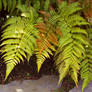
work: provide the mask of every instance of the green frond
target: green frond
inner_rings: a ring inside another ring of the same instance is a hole
[[[12,6],[10,5],[12,5],[12,1],[10,0],[8,0],[8,12],[9,12]]]
[[[2,0],[4,6],[4,10],[6,10],[7,4],[7,0]]]
[[[46,0],[44,6],[44,10],[47,11],[49,9],[50,1],[51,0]]]
[[[18,0],[12,0],[12,5],[11,12],[13,12],[16,7],[17,1]]]
[[[2,0],[0,0],[0,12],[2,9]]]
[[[87,48],[86,46],[86,55],[84,59],[82,60],[81,67],[81,73],[80,71],[81,75],[81,79],[83,79],[82,92],[84,91],[84,88],[86,88],[88,84],[92,81],[92,48],[91,43],[92,45],[91,40],[92,42],[91,38],[92,40],[92,36],[89,36],[92,34],[91,31],[92,33],[92,28],[89,28],[88,30],[90,43],[88,46]]]
[[[15,9],[17,4],[17,0],[0,0],[0,12],[4,7],[4,11],[5,10],[12,13]]]
[[[6,66],[6,72],[5,81],[9,75],[16,65],[16,63],[14,61],[10,60],[11,61],[7,63]]]
[[[88,25],[89,23],[82,17],[78,14],[72,14],[74,15],[70,16],[69,15],[68,22],[71,26],[72,28],[74,25],[74,28],[77,24],[79,26],[84,25]]]
[[[24,0],[0,0],[0,11],[4,10],[6,11],[11,15],[14,13],[18,14],[17,13],[19,12],[18,7],[19,5],[21,8],[23,1]],[[25,4],[25,1],[24,4],[26,5],[28,4]],[[26,7],[26,9],[27,9],[27,8]]]
[[[82,9],[79,5],[79,3],[73,3],[70,5],[67,4],[67,2],[62,2],[59,6],[59,10],[60,14],[62,17],[66,17],[66,18],[72,14],[77,12],[78,11]]]
[[[22,0],[0,0],[0,11],[4,10],[5,11],[9,14],[9,18],[6,19],[8,19],[2,27],[1,32],[1,39],[0,50],[1,58],[6,65],[6,72],[5,81],[9,75],[16,65],[22,62],[24,63],[24,57],[29,63],[30,57],[34,54],[36,54],[37,59],[36,64],[37,62],[37,67],[38,73],[40,70],[42,65],[47,58],[50,58],[51,54],[52,56],[54,51],[55,53],[55,64],[59,73],[59,80],[58,85],[68,73],[74,81],[77,87],[78,85],[78,78],[79,72],[80,70],[81,77],[84,81],[82,87],[82,92],[86,86],[92,81],[92,30],[92,25],[90,28],[89,25],[90,25],[84,18],[81,13],[82,9],[80,3],[75,3],[69,4],[65,1],[55,6],[53,5],[58,3],[54,0],[47,0],[43,1],[37,0],[30,0],[26,1]],[[18,17],[14,15],[17,11],[18,12],[18,16],[20,15],[20,17]],[[91,29],[86,30],[87,27]]]
[[[78,28],[72,28],[72,31],[70,32],[77,34],[77,33],[80,34],[78,33],[86,35],[88,38],[88,34],[84,29]]]
[[[58,68],[59,74],[60,72],[59,76],[59,80],[58,85],[59,85],[62,79],[66,76],[68,71],[69,71],[69,64],[66,63],[66,65],[64,62],[61,64],[60,65]]]
[[[40,8],[40,1],[37,0],[34,4],[33,7],[38,11]]]
[[[2,39],[1,38],[2,42],[0,46],[3,48],[1,48],[2,50],[2,54],[5,54],[1,57],[4,58],[4,63],[5,61],[7,67],[6,74],[6,78],[5,78],[6,80],[8,76],[12,70],[15,66],[17,64],[21,62],[22,61],[24,61],[24,57],[26,58],[30,56],[31,57],[34,52],[34,50],[36,47],[36,39],[38,39],[39,38],[38,31],[34,26],[33,22],[32,24],[29,18],[19,17],[12,17],[14,18],[10,18],[3,27],[4,28],[5,28],[4,32],[3,30]]]
[[[56,49],[55,59],[55,63],[59,72],[60,76],[59,80],[59,84],[62,80],[67,74],[68,73],[70,74],[76,85],[77,87],[78,81],[78,72],[80,69],[80,65],[81,59],[84,59],[85,55],[86,55],[85,50],[85,46],[88,46],[89,42],[85,39],[88,38],[88,34],[85,29],[82,29],[81,25],[87,25],[90,23],[87,23],[85,19],[78,14],[80,13],[78,13],[81,9],[80,5],[78,4],[80,3],[72,3],[71,5],[67,5],[67,3],[63,2],[59,7],[58,14],[54,15],[57,16],[59,16],[55,19],[53,15],[51,20],[56,21],[56,25],[58,25],[60,27],[63,37],[60,37],[59,40],[59,45],[57,51]]]
[[[87,45],[88,43],[87,41],[84,40],[87,39],[84,37],[84,35],[81,34],[73,34],[72,38],[73,37],[73,39],[75,39],[75,41],[79,41],[81,44]],[[85,38],[85,39],[84,39]]]

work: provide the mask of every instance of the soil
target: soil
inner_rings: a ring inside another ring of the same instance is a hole
[[[61,89],[64,90],[61,92],[69,92],[69,90],[73,88],[75,85],[74,81],[73,81],[69,75],[67,75],[64,79],[62,83]]]

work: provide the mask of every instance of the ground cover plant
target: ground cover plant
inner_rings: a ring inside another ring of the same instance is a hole
[[[38,0],[7,0],[0,0],[0,10],[2,14],[4,10],[5,14],[6,13],[4,17],[3,18],[1,13],[1,15],[0,24],[1,24],[0,28],[1,38],[0,46],[1,62],[4,62],[6,65],[6,72],[5,81],[9,75],[14,68],[18,64],[22,61],[23,63],[25,58],[28,63],[31,56],[36,55],[37,61],[36,60],[37,66],[37,68],[38,72],[39,72],[43,64],[46,59],[51,57],[52,55],[55,62],[55,64],[59,73],[59,80],[58,84],[60,84],[63,79],[68,73],[74,81],[77,87],[78,85],[78,78],[79,74],[82,77],[80,78],[84,80],[82,87],[82,92],[86,86],[92,81],[92,56],[91,58],[92,52],[91,41],[92,41],[91,37],[92,35],[91,16],[89,12],[89,10],[87,14],[86,9],[89,8],[87,9],[91,8],[82,2],[84,1],[80,0],[72,3],[72,0],[67,1],[67,0]],[[87,3],[89,2],[84,2]],[[85,9],[86,6],[87,8]]]

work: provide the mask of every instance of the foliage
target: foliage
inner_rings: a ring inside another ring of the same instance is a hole
[[[88,42],[84,40],[86,39],[88,35],[86,31],[86,30],[81,28],[82,25],[87,25],[88,23],[77,13],[76,12],[82,9],[80,8],[78,3],[74,3],[69,6],[67,6],[67,2],[66,4],[65,2],[60,5],[59,4],[59,9],[60,9],[56,16],[57,17],[56,22],[58,21],[58,24],[62,32],[63,36],[63,37],[59,39],[59,44],[58,48],[56,52],[56,62],[55,62],[57,66],[58,70],[60,74],[59,82],[60,84],[61,80],[67,75],[68,71],[69,73],[74,81],[75,81],[77,87],[78,79],[78,72],[80,69],[80,59],[84,58],[85,56],[85,45],[89,44],[88,43]]]
[[[5,78],[6,80],[9,74],[16,65],[17,64],[24,60],[24,58],[29,59],[30,59],[30,58],[34,52],[34,50],[36,46],[36,39],[40,37],[36,34],[38,34],[38,30],[34,27],[35,23],[34,22],[33,12],[31,8],[31,11],[29,7],[29,12],[31,13],[29,17],[28,15],[27,17],[28,13],[26,13],[26,11],[21,15],[26,17],[20,17],[22,16],[17,17],[17,16],[9,18],[6,22],[4,26],[1,28],[6,30],[2,31],[2,33],[1,38],[2,36],[1,42],[2,40],[1,46],[2,54],[5,54],[2,57],[7,66],[6,73],[6,78]]]
[[[31,56],[32,56],[34,49],[36,45],[36,38],[38,38],[38,34],[37,36],[38,31],[34,28],[34,25],[30,19],[26,18],[16,17],[12,17],[14,18],[10,18],[3,27],[5,28],[6,26],[6,28],[3,33],[2,38],[1,40],[3,41],[1,45],[3,50],[3,51],[1,52],[5,54],[1,57],[4,58],[4,62],[7,64],[6,77],[7,79],[7,77],[16,64],[20,63],[20,61],[23,61],[23,57],[27,58]]]
[[[91,64],[91,53],[92,55],[91,50],[92,49],[91,44],[91,39],[92,41],[91,34],[92,32],[87,30],[87,26],[89,29],[89,24],[83,17],[81,12],[83,11],[81,7],[80,3],[76,2],[77,3],[68,4],[65,0],[64,2],[52,0],[45,0],[47,1],[41,0],[43,1],[37,0],[33,0],[31,3],[30,0],[26,1],[18,0],[0,0],[0,10],[2,11],[3,7],[5,11],[9,10],[8,11],[10,15],[7,19],[2,27],[1,34],[1,38],[0,51],[3,59],[3,63],[4,61],[6,65],[6,75],[5,80],[6,80],[11,71],[12,71],[17,64],[24,61],[25,58],[29,63],[29,61],[30,57],[34,54],[36,54],[38,71],[39,72],[42,65],[47,58],[51,58],[49,57],[54,54],[55,64],[57,67],[59,74],[59,84],[68,73],[74,81],[76,85],[77,87],[78,85],[78,76],[80,72],[81,77],[84,81],[82,89],[83,92],[83,90],[88,84],[92,79],[91,77],[92,73]],[[13,12],[14,10],[14,13],[17,9],[19,13],[14,16]],[[11,7],[13,3],[13,8],[11,8]],[[12,13],[13,15],[12,17],[11,15]],[[57,2],[62,2],[60,3]]]
[[[9,1],[5,0],[0,0],[0,11],[5,10],[12,13],[16,8],[17,5],[20,4],[21,0],[16,1],[18,0],[7,0]]]
[[[40,32],[39,35],[40,35],[40,39],[37,39],[38,51],[36,52],[37,56],[36,54],[37,58],[37,60],[38,72],[40,70],[41,66],[45,60],[46,58],[50,58],[49,54],[53,55],[52,51],[55,51],[55,49],[53,45],[56,45],[56,47],[58,43],[56,35],[54,31],[56,31],[55,28],[48,23],[47,26],[45,23],[41,23],[37,25],[36,26]]]
[[[81,66],[81,77],[84,81],[82,87],[82,92],[86,86],[90,83],[91,80],[92,82],[92,27],[90,26],[88,26],[88,30],[87,28],[89,34],[89,38],[88,36],[90,44],[87,46],[85,50],[86,50],[86,56],[85,57],[82,61]]]

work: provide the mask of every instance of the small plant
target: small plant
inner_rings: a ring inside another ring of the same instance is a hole
[[[2,57],[4,63],[5,61],[6,67],[6,74],[5,81],[9,75],[16,65],[20,63],[20,62],[24,62],[24,58],[29,62],[30,57],[34,54],[35,54],[37,58],[37,61],[38,73],[44,61],[52,55],[54,56],[55,64],[58,70],[59,74],[59,84],[68,73],[74,81],[76,85],[77,87],[78,85],[78,77],[80,73],[81,77],[84,81],[82,89],[82,92],[84,89],[92,79],[91,77],[92,73],[91,64],[92,64],[91,51],[92,50],[91,43],[91,36],[92,26],[86,21],[82,15],[83,8],[82,10],[80,3],[76,2],[71,4],[69,4],[65,1],[63,2],[58,0],[58,3],[54,0],[50,2],[50,0],[43,1],[37,0],[35,0],[31,2],[29,2],[29,0],[25,2],[20,0],[9,0],[7,4],[6,2],[8,1],[4,0],[0,0],[2,6],[3,4],[4,10],[8,10],[9,16],[9,18],[6,18],[6,20],[4,24],[1,28],[1,39],[0,50]],[[11,9],[11,3],[13,3],[13,9]],[[1,11],[2,11],[2,7],[0,6]],[[56,6],[53,5],[56,4]]]

